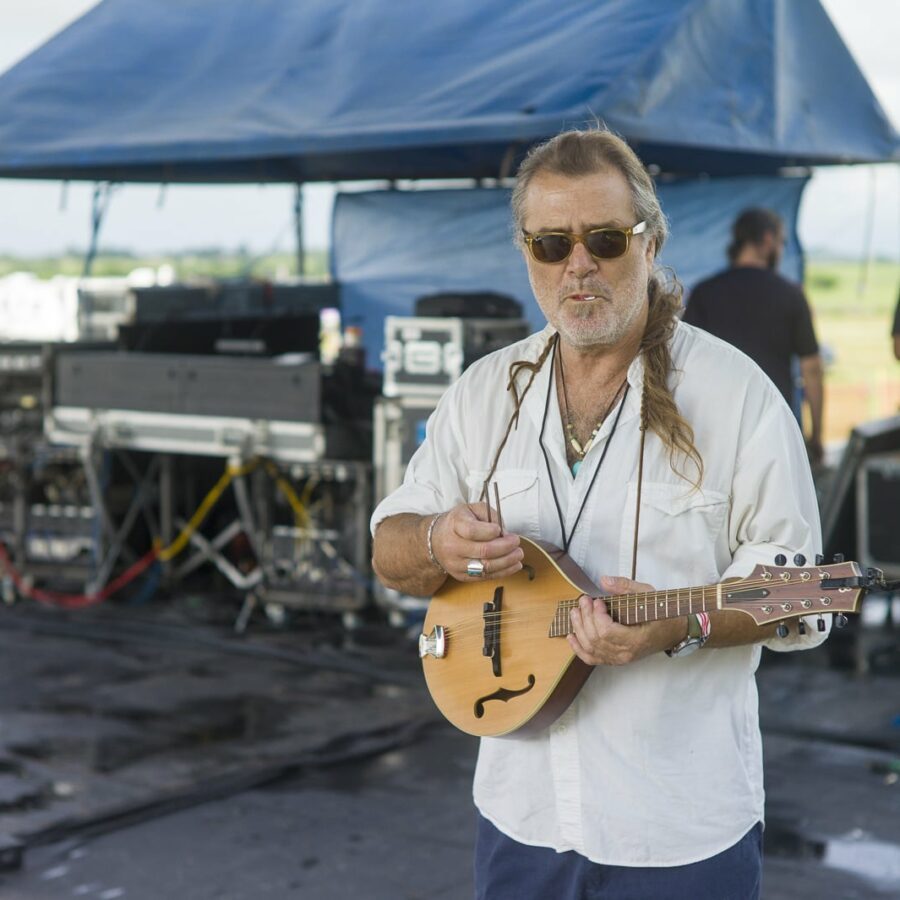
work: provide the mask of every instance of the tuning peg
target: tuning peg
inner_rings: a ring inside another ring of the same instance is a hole
[[[815,554],[815,562],[816,566],[820,566],[824,564],[825,559],[824,555],[820,554]]]
[[[801,618],[798,623],[798,633],[801,635],[805,635],[807,630],[806,624]]]
[[[844,562],[844,554],[840,553],[835,553],[833,556],[833,563],[840,563]]]
[[[784,566],[787,560],[785,555],[780,553],[776,555],[774,559],[775,565],[780,566]]]
[[[788,636],[789,632],[788,626],[782,622],[777,627],[776,631],[777,635],[781,638],[785,638]]]
[[[798,567],[803,567],[806,563],[806,558],[803,554],[797,553],[793,559],[794,564]]]
[[[834,617],[834,626],[837,628],[842,628],[846,626],[848,622],[847,616],[842,613],[837,613]]]
[[[826,624],[824,619],[822,615],[819,615],[817,622],[817,628],[820,633],[826,631]]]

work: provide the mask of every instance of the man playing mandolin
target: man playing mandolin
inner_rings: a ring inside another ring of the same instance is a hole
[[[557,545],[607,595],[720,583],[772,562],[777,553],[812,559],[821,548],[817,506],[802,437],[788,405],[755,364],[735,348],[678,321],[681,291],[653,268],[668,231],[652,182],[632,149],[608,131],[565,132],[531,151],[519,171],[512,202],[515,230],[537,301],[549,322],[543,331],[477,362],[446,393],[428,424],[426,440],[410,463],[403,486],[379,505],[373,517],[375,571],[385,585],[413,595],[432,596],[449,580],[489,585],[520,573],[525,553],[519,535]],[[780,651],[813,647],[826,638],[830,616],[808,616],[784,638],[744,614],[719,610],[627,624],[602,597],[580,596],[562,640],[594,672],[565,711],[550,726],[522,736],[482,738],[473,793],[479,813],[475,865],[476,895],[482,898],[672,898],[723,900],[759,897],[763,798],[761,746],[754,675],[763,644]]]

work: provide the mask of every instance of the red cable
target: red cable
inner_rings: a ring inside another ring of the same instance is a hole
[[[100,591],[90,594],[66,594],[38,589],[26,585],[22,576],[14,567],[8,554],[6,546],[0,541],[0,562],[22,595],[39,602],[67,609],[78,609],[104,602],[110,596],[132,581],[152,564],[157,559],[158,549],[154,547],[114,580],[110,582]]]

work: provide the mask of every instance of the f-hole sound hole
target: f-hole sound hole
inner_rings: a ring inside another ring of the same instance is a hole
[[[535,683],[535,675],[529,674],[526,686],[517,690],[512,690],[505,688],[501,688],[494,692],[478,699],[474,705],[474,714],[476,718],[482,718],[485,712],[484,708],[486,703],[493,700],[504,702],[508,702],[512,698],[528,693],[533,687]]]

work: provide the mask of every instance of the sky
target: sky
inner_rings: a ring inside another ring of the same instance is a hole
[[[123,185],[114,192],[101,233],[100,245],[149,253],[200,247],[249,248],[252,252],[294,251],[292,186],[170,186],[163,191],[157,186]],[[856,258],[865,255],[867,226],[872,216],[873,254],[900,262],[900,164],[818,168],[804,194],[798,225],[802,243],[808,251],[823,251]],[[58,182],[0,180],[0,254],[51,255],[72,247],[83,251],[89,240],[91,185],[71,183],[66,189]],[[821,0],[892,122],[900,127],[900,65],[896,49],[900,32],[900,0]],[[95,0],[0,0],[0,72],[5,71],[95,4]],[[308,248],[327,247],[333,189],[327,185],[311,185],[304,187],[304,228]]]

